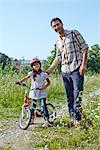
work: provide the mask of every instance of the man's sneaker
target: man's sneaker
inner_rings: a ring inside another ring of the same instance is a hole
[[[73,126],[74,124],[74,118],[70,118],[69,123],[68,121],[68,126],[69,128]]]
[[[79,125],[79,121],[74,119],[74,124],[73,125],[77,128]]]

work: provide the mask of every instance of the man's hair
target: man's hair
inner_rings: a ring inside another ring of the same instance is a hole
[[[52,22],[56,21],[57,19],[63,26],[62,20],[60,18],[56,17],[57,18],[53,18],[50,23],[51,27],[52,26]]]

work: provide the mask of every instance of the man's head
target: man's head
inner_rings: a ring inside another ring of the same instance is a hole
[[[52,27],[56,32],[60,34],[64,29],[63,28],[63,24],[61,20],[62,19],[55,17],[57,18],[53,18],[50,23]]]
[[[57,18],[53,18],[50,23],[52,27],[52,22],[55,22],[57,19],[63,26],[62,20],[60,18],[56,17]]]

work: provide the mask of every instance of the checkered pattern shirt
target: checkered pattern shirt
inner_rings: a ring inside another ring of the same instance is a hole
[[[62,65],[61,64],[62,68],[61,66],[61,71],[67,73],[65,72],[69,73],[73,72],[75,70],[81,65],[83,56],[83,51],[86,49],[88,49],[88,46],[80,33],[76,30],[65,30],[65,37],[62,38],[62,40],[60,36],[56,44],[56,49],[57,47],[56,53],[56,57],[58,57]]]

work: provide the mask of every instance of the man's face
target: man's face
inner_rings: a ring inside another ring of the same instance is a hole
[[[57,20],[52,22],[52,27],[55,31],[56,32],[60,34],[61,33],[63,29],[63,25],[58,21],[60,20]]]

